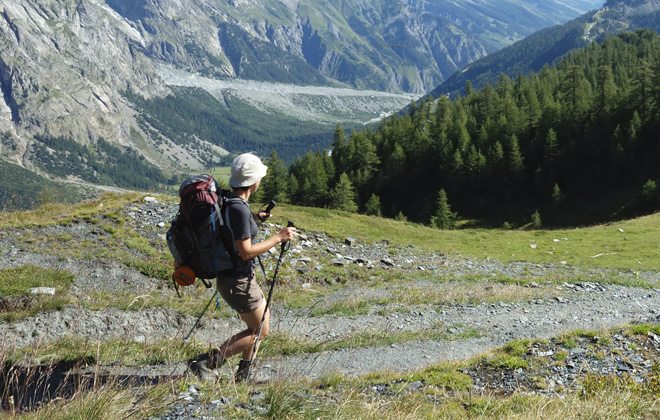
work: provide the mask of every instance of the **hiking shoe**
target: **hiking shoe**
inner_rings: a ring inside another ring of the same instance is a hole
[[[238,369],[235,374],[235,382],[243,382],[249,379],[251,371],[252,366],[252,362],[248,360],[240,360],[239,364]]]
[[[226,361],[223,354],[217,349],[211,349],[205,356],[209,362],[208,367],[212,369],[219,369]]]
[[[189,367],[193,374],[203,380],[209,382],[216,382],[219,378],[220,375],[217,369],[212,369],[209,365],[209,359],[199,358],[193,360],[189,363]]]

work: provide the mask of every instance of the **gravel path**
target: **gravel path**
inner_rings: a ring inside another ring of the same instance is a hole
[[[599,329],[636,322],[660,322],[660,291],[608,285],[600,291],[576,292],[567,298],[557,298],[520,303],[483,304],[475,306],[458,305],[438,310],[426,306],[412,307],[408,314],[369,315],[357,317],[324,316],[320,317],[305,317],[275,312],[273,331],[318,342],[349,337],[353,334],[366,331],[427,331],[435,326],[446,325],[448,340],[406,342],[385,347],[349,349],[269,359],[261,362],[270,377],[287,378],[294,376],[317,377],[334,372],[350,375],[361,375],[376,370],[410,371],[446,360],[465,359],[518,338],[546,338],[576,329]],[[168,339],[179,340],[195,320],[170,309],[155,308],[141,311],[124,311],[116,309],[97,311],[82,310],[75,307],[68,307],[61,311],[40,314],[12,324],[0,324],[0,334],[4,342],[20,347],[30,346],[68,336],[116,338],[131,339],[140,342]],[[195,336],[196,340],[218,342],[243,327],[237,319],[207,319]],[[479,334],[478,338],[460,339],[460,331],[471,328]],[[450,337],[453,333],[459,334],[455,340]]]

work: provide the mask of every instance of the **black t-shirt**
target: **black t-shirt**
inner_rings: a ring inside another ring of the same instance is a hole
[[[255,239],[258,232],[258,228],[247,202],[240,199],[234,199],[227,207],[225,214],[225,220],[232,232],[233,238],[232,244],[235,250],[235,241],[250,238],[252,243],[255,243]],[[245,261],[239,258],[236,261],[233,274],[243,276],[247,276],[251,274],[255,265],[254,259]]]

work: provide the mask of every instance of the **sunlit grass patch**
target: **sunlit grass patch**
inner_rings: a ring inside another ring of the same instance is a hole
[[[118,194],[110,193],[106,193],[99,198],[74,205],[68,204],[52,203],[46,204],[34,210],[13,212],[0,212],[0,228],[15,227],[22,228],[54,225],[73,222],[76,219],[86,219],[94,217],[99,214],[105,212],[112,213],[124,207],[129,203],[140,201],[145,194],[131,193]]]
[[[0,296],[25,296],[29,295],[32,288],[43,287],[48,287],[55,288],[57,293],[63,293],[69,288],[74,279],[73,275],[65,271],[38,267],[33,265],[25,265],[17,268],[5,269],[0,269]]]
[[[71,297],[67,294],[68,290],[74,279],[72,274],[61,270],[47,269],[31,265],[26,265],[20,267],[0,270],[0,322],[13,322],[30,316],[40,312],[55,310],[60,310],[67,304],[71,302]],[[31,289],[45,287],[56,289],[54,295],[44,294],[31,295]]]
[[[660,324],[640,324],[638,325],[634,325],[627,328],[625,330],[628,334],[637,335],[647,335],[651,333],[658,335],[660,335]]]
[[[627,221],[576,229],[538,230],[540,231],[487,229],[439,230],[424,226],[400,222],[390,219],[339,212],[330,210],[289,206],[282,206],[279,210],[280,218],[274,220],[293,220],[302,228],[323,231],[333,237],[341,239],[351,236],[370,244],[387,239],[394,247],[411,246],[429,251],[484,259],[489,257],[503,262],[518,261],[559,264],[563,261],[570,265],[639,270],[660,270],[660,255],[656,251],[660,246],[660,213]]]
[[[466,391],[471,387],[472,383],[470,376],[459,371],[459,365],[455,363],[442,363],[428,368],[416,373],[409,378],[410,381],[422,381],[426,385],[431,385],[445,390],[460,391]]]

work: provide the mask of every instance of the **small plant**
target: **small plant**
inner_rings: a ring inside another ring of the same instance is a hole
[[[519,356],[517,357],[523,356],[527,353],[530,347],[534,340],[526,339],[521,339],[519,340],[515,340],[505,345],[502,349],[505,353],[514,356]]]
[[[577,343],[575,339],[573,338],[566,338],[561,341],[560,342],[561,345],[568,349],[572,349],[577,347]]]
[[[472,379],[467,375],[459,371],[457,367],[445,364],[442,364],[437,366],[429,368],[412,376],[409,381],[421,381],[428,385],[435,386],[446,390],[459,391],[466,391],[472,386]]]

